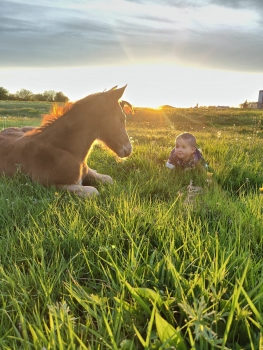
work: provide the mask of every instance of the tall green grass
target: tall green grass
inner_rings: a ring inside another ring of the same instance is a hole
[[[248,111],[245,125],[234,126],[225,119],[223,129],[212,121],[220,117],[215,110],[213,119],[203,128],[204,117],[200,111],[178,110],[181,120],[176,120],[176,115],[164,115],[163,111],[140,110],[136,116],[127,118],[127,128],[133,142],[134,152],[126,161],[119,161],[110,153],[98,146],[94,147],[88,163],[92,168],[110,175],[115,179],[114,186],[98,186],[100,197],[84,199],[52,188],[47,189],[30,181],[26,175],[18,174],[12,179],[2,176],[0,182],[0,283],[1,287],[0,328],[0,348],[5,349],[208,349],[263,349],[262,329],[263,325],[263,238],[262,211],[263,197],[258,192],[263,182],[260,151],[262,147],[261,126]],[[174,143],[175,135],[182,131],[190,131],[190,124],[214,174],[213,184],[208,184],[203,177],[191,172],[177,174],[163,166]],[[185,204],[190,179],[205,189],[193,203]],[[195,113],[199,123],[186,122],[190,112]],[[262,115],[256,110],[258,121]],[[244,138],[243,127],[247,131]],[[235,119],[240,111],[236,110]]]
[[[30,118],[39,117],[43,114],[44,114],[48,113],[52,104],[49,102],[43,102],[35,101],[37,102],[21,101],[1,101],[0,99],[0,116],[13,117],[11,116],[18,117],[25,117]]]

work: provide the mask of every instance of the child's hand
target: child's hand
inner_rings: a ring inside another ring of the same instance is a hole
[[[174,165],[168,162],[166,162],[165,166],[170,169],[174,169],[176,167]]]

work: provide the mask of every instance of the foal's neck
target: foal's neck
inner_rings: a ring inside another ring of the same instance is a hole
[[[80,118],[74,116],[66,115],[61,117],[43,129],[39,136],[41,137],[46,144],[50,144],[57,148],[62,149],[68,152],[74,156],[79,161],[83,162],[87,156],[88,152],[96,138],[96,133],[91,126],[87,123],[81,123]]]

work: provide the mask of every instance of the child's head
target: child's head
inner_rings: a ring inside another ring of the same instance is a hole
[[[189,160],[191,156],[196,150],[196,139],[192,134],[188,133],[181,133],[183,134],[179,134],[176,138],[175,147],[175,152],[178,158],[182,159],[183,161],[187,161]]]
[[[176,141],[181,138],[183,140],[192,147],[195,147],[196,149],[196,140],[195,136],[190,133],[185,132],[180,134],[176,137]]]

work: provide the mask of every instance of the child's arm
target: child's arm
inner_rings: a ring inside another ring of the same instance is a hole
[[[175,167],[175,165],[173,163],[175,151],[175,149],[173,149],[170,154],[168,159],[165,165],[166,167],[170,169],[174,169]]]
[[[196,149],[196,155],[197,163],[198,165],[203,167],[204,169],[208,170],[208,165],[201,152],[199,149]]]

